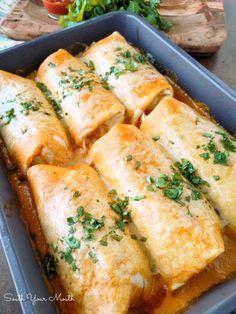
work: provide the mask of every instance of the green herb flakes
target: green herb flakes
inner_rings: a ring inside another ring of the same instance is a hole
[[[97,257],[95,253],[91,251],[89,251],[88,254],[90,258],[92,258],[93,263],[96,264],[98,261]]]
[[[104,246],[108,246],[108,244],[107,237],[104,237],[99,241],[100,245]]]
[[[0,117],[0,121],[1,119],[3,123],[0,125],[0,129],[1,128],[9,124],[10,124],[11,121],[16,118],[16,116],[14,108],[8,110]]]
[[[201,135],[204,137],[211,138],[214,136],[212,134],[208,132],[205,132]]]
[[[155,179],[155,186],[159,188],[164,188],[168,186],[168,177],[165,175],[161,175]]]
[[[151,265],[151,268],[150,269],[152,273],[156,273],[157,272],[157,268],[155,264]]]
[[[141,237],[140,240],[142,242],[146,242],[147,240],[147,238],[145,237]]]
[[[216,151],[214,154],[214,163],[217,164],[227,165],[228,159],[228,154],[225,153],[227,152]]]
[[[199,156],[205,160],[208,160],[210,158],[210,154],[208,153],[203,153],[199,155]]]
[[[132,159],[132,155],[127,155],[125,158],[126,161],[131,161]]]
[[[53,107],[56,114],[58,118],[58,119],[62,119],[63,117],[62,109],[60,103],[55,100],[52,95],[52,94],[45,84],[38,82],[36,85],[43,93],[48,101],[52,106]]]
[[[160,138],[160,136],[156,136],[152,137],[153,141],[155,141],[155,142],[159,140]]]
[[[77,198],[81,195],[79,191],[75,191],[73,195],[73,198]]]
[[[49,61],[48,66],[51,68],[55,68],[56,66],[54,63],[50,62]]]
[[[142,195],[138,195],[136,196],[131,200],[135,201],[139,201],[142,200],[146,198],[146,196]]]

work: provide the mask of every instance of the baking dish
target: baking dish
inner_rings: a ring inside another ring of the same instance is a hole
[[[0,54],[0,68],[7,71],[27,75],[37,68],[40,63],[51,53],[60,48],[66,48],[76,53],[92,42],[102,38],[117,30],[135,45],[152,54],[156,60],[166,68],[174,72],[178,79],[178,83],[193,97],[209,105],[212,113],[223,126],[232,132],[236,132],[236,96],[234,91],[210,73],[184,52],[173,44],[161,34],[136,15],[125,12],[116,12],[82,23],[77,26],[60,31],[31,41],[5,51]],[[48,292],[43,280],[27,235],[17,210],[18,204],[7,181],[6,175],[2,169],[0,175],[1,180],[0,191],[1,212],[0,213],[2,241],[18,293],[24,296],[21,303],[24,313],[54,313],[53,302],[40,301],[34,302],[34,295],[48,299]],[[187,310],[187,313],[228,313],[236,307],[236,279],[232,279],[209,291]]]

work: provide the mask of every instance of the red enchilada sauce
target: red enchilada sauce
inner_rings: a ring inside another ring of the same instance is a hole
[[[73,2],[73,0],[42,0],[44,7],[47,9],[48,13],[54,14],[57,15],[66,15],[68,12],[67,8],[66,8],[68,4],[74,3]]]

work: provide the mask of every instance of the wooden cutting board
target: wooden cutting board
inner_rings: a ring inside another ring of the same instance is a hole
[[[224,42],[227,36],[224,14],[223,0],[164,0],[159,11],[165,18],[170,20],[173,25],[170,30],[166,35],[170,38],[177,44],[187,51],[194,54],[210,54],[216,51]],[[60,28],[56,21],[48,18],[47,13],[43,8],[40,0],[17,0],[15,5],[9,13],[4,18],[0,19],[0,31],[12,39],[21,40],[28,40],[54,31]]]

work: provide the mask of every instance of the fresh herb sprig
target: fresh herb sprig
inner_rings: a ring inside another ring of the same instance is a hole
[[[171,26],[171,22],[165,19],[159,14],[158,10],[160,6],[161,0],[149,0],[145,1],[141,0],[100,0],[96,1],[90,0],[76,0],[72,3],[67,6],[68,10],[68,14],[59,18],[59,23],[62,27],[66,27],[74,25],[82,21],[102,15],[109,12],[118,11],[126,11],[134,13],[139,15],[144,18],[152,25],[163,31],[168,31]]]

